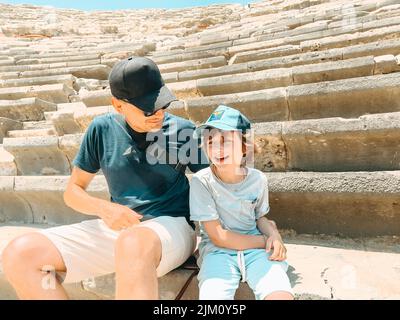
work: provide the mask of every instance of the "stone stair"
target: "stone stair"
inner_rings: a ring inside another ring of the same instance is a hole
[[[74,223],[89,218],[64,205],[63,195],[71,170],[71,163],[80,145],[83,134],[94,117],[114,111],[107,79],[112,66],[119,60],[131,55],[147,56],[157,62],[167,84],[180,99],[169,107],[168,112],[202,123],[220,103],[238,108],[252,120],[261,152],[255,156],[255,167],[265,172],[269,182],[271,217],[282,230],[288,249],[289,274],[297,299],[400,299],[400,237],[400,23],[400,2],[395,0],[370,1],[274,0],[242,5],[223,5],[174,10],[123,10],[117,15],[107,11],[83,12],[78,10],[50,9],[33,6],[0,4],[0,159],[0,251],[16,235],[55,225]],[[191,281],[181,299],[197,299],[197,281],[192,271],[181,267],[160,280],[160,297],[174,300],[186,282]],[[113,297],[114,274],[68,286],[71,297],[77,299],[109,299]],[[103,199],[110,199],[104,175],[100,171],[89,187],[89,193]],[[0,298],[15,299],[15,294],[0,274]],[[241,285],[236,298],[253,298],[247,286]]]

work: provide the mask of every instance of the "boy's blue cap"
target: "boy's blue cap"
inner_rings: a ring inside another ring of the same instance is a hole
[[[246,117],[239,111],[233,108],[224,105],[220,105],[213,112],[205,123],[201,125],[196,129],[194,133],[194,137],[197,138],[201,136],[205,128],[214,128],[225,131],[242,131],[243,133],[251,128],[251,124],[247,117]]]

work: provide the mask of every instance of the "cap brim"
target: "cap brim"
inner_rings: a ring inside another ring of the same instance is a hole
[[[144,96],[128,99],[129,102],[142,110],[146,112],[154,112],[158,110],[166,107],[172,102],[178,100],[174,94],[164,85],[159,89],[148,94]]]
[[[193,136],[196,140],[204,134],[204,130],[209,128],[214,129],[216,129],[224,131],[239,131],[239,129],[229,126],[224,123],[217,121],[212,122],[214,123],[209,123],[203,124],[196,128],[193,134]]]

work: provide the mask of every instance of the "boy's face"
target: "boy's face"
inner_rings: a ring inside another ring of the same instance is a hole
[[[205,145],[207,154],[211,162],[218,167],[224,166],[232,166],[236,167],[241,165],[243,155],[242,138],[241,133],[236,131],[221,131],[216,129],[212,129],[207,131],[204,137],[205,141]]]
[[[126,120],[133,130],[140,132],[155,132],[161,129],[163,124],[165,113],[164,109],[159,110],[151,116],[146,116],[142,110],[127,102],[112,97],[112,103],[117,112],[125,116]]]

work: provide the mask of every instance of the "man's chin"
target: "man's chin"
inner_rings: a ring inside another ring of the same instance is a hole
[[[162,126],[162,122],[159,126],[156,126],[149,128],[148,132],[159,132],[157,131],[161,130]]]

